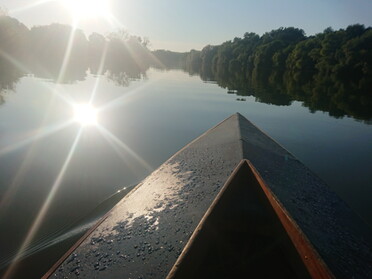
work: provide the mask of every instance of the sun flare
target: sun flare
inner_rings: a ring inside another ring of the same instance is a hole
[[[107,17],[110,13],[110,6],[108,0],[59,0],[69,11],[75,19],[82,19],[102,17]]]
[[[96,125],[97,123],[97,110],[92,106],[88,104],[82,104],[80,105],[76,105],[74,108],[74,120],[79,123],[83,126]]]

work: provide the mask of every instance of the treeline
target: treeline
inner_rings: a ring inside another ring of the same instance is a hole
[[[366,28],[362,25],[357,24],[335,31],[329,28],[314,36],[306,36],[303,30],[291,27],[274,30],[260,36],[254,33],[245,33],[243,38],[237,38],[216,46],[208,45],[200,51],[195,50],[185,53],[179,53],[163,50],[149,51],[147,39],[131,35],[124,30],[104,36],[95,32],[87,37],[81,30],[62,24],[53,24],[28,28],[17,20],[5,15],[0,15],[0,92],[4,89],[11,89],[22,75],[30,73],[40,77],[68,83],[84,79],[89,69],[92,74],[103,73],[118,85],[127,85],[131,79],[143,77],[150,66],[166,68],[181,68],[192,74],[199,74],[203,80],[213,80],[223,87],[240,95],[254,95],[258,101],[281,105],[288,105],[294,100],[300,101],[312,111],[327,111],[335,117],[350,116],[364,120],[372,118],[372,28]]]
[[[241,95],[254,95],[260,101],[288,106],[294,100],[301,101],[313,111],[320,110],[330,112],[332,116],[340,117],[347,115],[362,119],[372,119],[372,29],[356,24],[337,31],[328,28],[318,35],[306,37],[303,30],[291,27],[274,30],[260,36],[254,33],[245,33],[243,38],[237,38],[217,46],[208,45],[200,51],[193,50],[186,54],[179,54],[179,58],[184,57],[183,68],[192,74],[200,74],[203,80],[215,80],[221,86]]]
[[[190,54],[186,52],[182,53],[166,50],[160,49],[162,50],[156,50],[152,52],[153,54],[157,59],[157,66],[161,68],[170,69],[185,69],[186,67],[185,63],[186,59],[189,55]]]
[[[0,88],[11,88],[20,76],[26,73],[34,74],[39,77],[55,80],[60,79],[59,82],[71,82],[84,79],[88,69],[95,75],[100,69],[103,73],[108,72],[108,77],[120,84],[124,84],[131,78],[139,78],[154,62],[153,56],[147,47],[149,42],[146,38],[131,35],[125,31],[121,31],[104,36],[94,32],[88,37],[79,29],[74,30],[72,26],[60,24],[53,24],[42,26],[35,26],[30,29],[16,19],[2,14],[0,18],[0,74]],[[60,75],[62,68],[65,75]]]

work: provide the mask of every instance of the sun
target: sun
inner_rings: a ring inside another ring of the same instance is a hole
[[[58,0],[67,8],[74,18],[79,20],[84,19],[90,18],[107,17],[110,13],[110,6],[108,0]]]
[[[92,106],[88,104],[81,104],[79,105],[75,105],[74,108],[74,120],[79,123],[83,126],[96,125],[97,123],[97,110]]]

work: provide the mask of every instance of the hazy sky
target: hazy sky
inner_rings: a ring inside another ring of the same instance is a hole
[[[218,44],[236,37],[242,37],[245,32],[255,32],[259,34],[281,27],[293,26],[304,29],[308,36],[322,31],[329,26],[335,29],[344,28],[351,24],[359,23],[372,27],[372,0],[259,0],[255,1],[249,0],[224,1],[220,0],[190,0],[186,1],[174,0],[109,0],[112,15],[118,20],[116,24],[110,23],[101,17],[82,20],[79,25],[87,35],[94,31],[104,34],[117,30],[121,25],[133,34],[149,38],[153,49],[163,48],[178,51],[187,51],[192,48],[199,49],[208,44]],[[49,1],[23,0],[0,0],[0,6],[8,11],[9,15],[16,18],[28,26],[49,24],[54,22],[63,23],[71,23],[72,19],[70,11],[60,3],[64,0]],[[33,3],[42,2],[32,7],[27,7]]]

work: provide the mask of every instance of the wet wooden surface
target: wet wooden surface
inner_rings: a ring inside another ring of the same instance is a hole
[[[297,223],[337,278],[372,278],[372,234],[370,229],[321,180],[289,153],[247,120],[239,114],[235,114],[207,132],[173,156],[134,189],[110,211],[97,227],[66,254],[45,276],[53,278],[165,278],[173,266],[196,227],[218,193],[238,163],[245,158],[251,161],[268,185]]]

